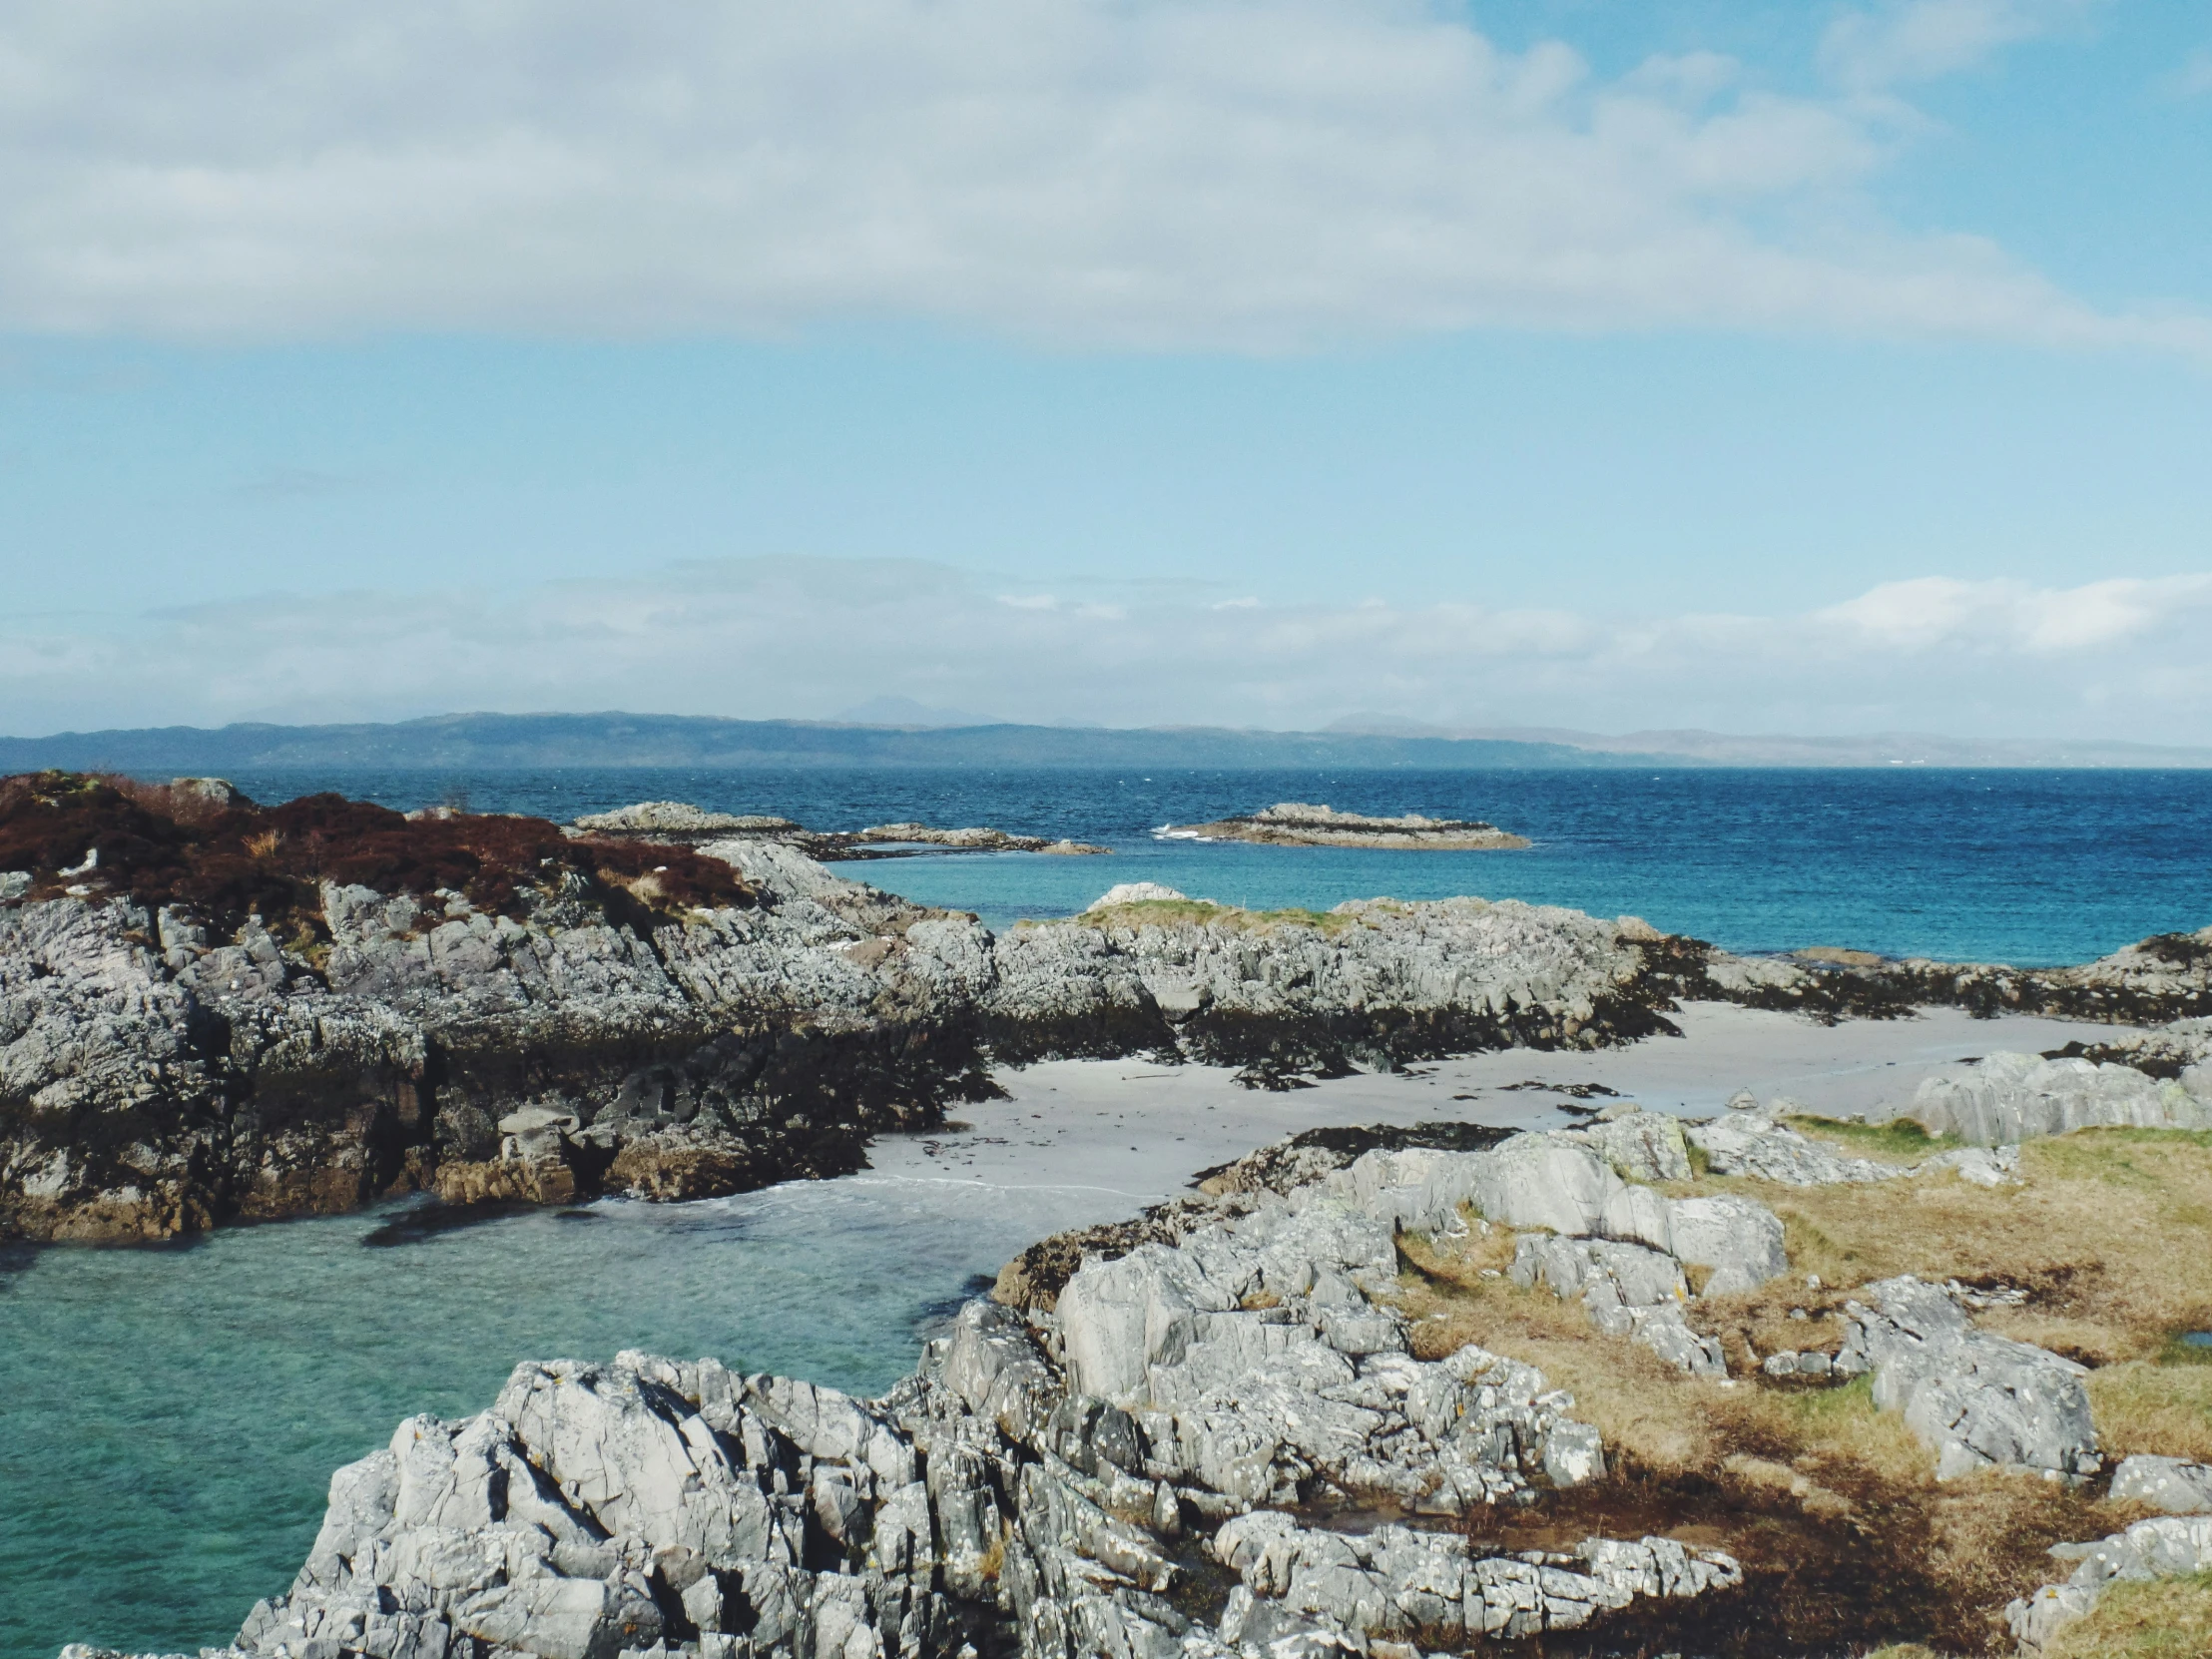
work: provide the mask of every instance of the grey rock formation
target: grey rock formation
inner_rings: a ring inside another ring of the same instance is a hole
[[[796,821],[771,815],[737,815],[707,811],[690,804],[666,801],[640,803],[576,819],[575,828],[582,831],[656,835],[707,835],[741,833],[773,834],[801,830]]]
[[[1917,1175],[1948,1172],[1973,1185],[1989,1188],[2018,1184],[2019,1151],[2017,1145],[1990,1148],[1969,1147],[1938,1154],[1922,1161],[1912,1172]]]
[[[1593,1324],[1609,1335],[1630,1337],[1684,1371],[1703,1376],[1726,1376],[1725,1357],[1719,1339],[1696,1334],[1689,1326],[1683,1310],[1691,1295],[1680,1260],[1639,1245],[1538,1235],[1518,1239],[1508,1278],[1525,1289],[1542,1283],[1560,1298],[1582,1300]]]
[[[1548,1390],[1535,1371],[1471,1347],[1435,1364],[1411,1359],[1401,1318],[1368,1297],[1396,1278],[1394,1242],[1388,1223],[1324,1198],[1294,1207],[1271,1199],[1250,1214],[1188,1233],[1180,1246],[1146,1245],[1115,1261],[1088,1264],[1072,1277],[1058,1299],[1056,1326],[1072,1388],[1131,1411],[1162,1430],[1153,1439],[1213,1490],[1244,1503],[1289,1503],[1327,1493],[1378,1495],[1425,1512],[1452,1513],[1527,1491],[1536,1476],[1561,1484],[1592,1477],[1603,1465],[1583,1428],[1567,1419],[1568,1397]]]
[[[2115,1469],[2108,1495],[2115,1501],[2128,1500],[2145,1502],[2169,1514],[2212,1513],[2212,1464],[2149,1454],[2136,1454],[2123,1459]]]
[[[2116,1580],[2146,1580],[2212,1571],[2212,1516],[2147,1519],[2094,1543],[2056,1546],[2051,1555],[2080,1562],[2065,1581],[2043,1586],[2030,1596],[2012,1601],[2005,1610],[2008,1627],[2023,1654],[2040,1654],[2062,1629],[2092,1611],[2106,1588]]]
[[[1846,1157],[1814,1141],[1780,1120],[1791,1104],[1779,1099],[1762,1108],[1754,1106],[1688,1129],[1689,1140],[1706,1153],[1711,1173],[1752,1178],[1800,1187],[1879,1182],[1909,1173],[1905,1168],[1871,1160]]]
[[[1904,1113],[1934,1134],[1952,1135],[1977,1146],[1994,1146],[2091,1127],[2212,1128],[2212,1095],[2197,1095],[2180,1081],[2160,1082],[2131,1067],[2073,1058],[2048,1059],[2016,1053],[1997,1053],[1984,1058],[1956,1077],[1935,1077],[1923,1083]]]
[[[2088,1476],[2101,1466],[2081,1367],[2046,1351],[1972,1328],[1963,1310],[1944,1290],[1908,1276],[1865,1287],[1874,1305],[1846,1304],[1847,1337],[1838,1364],[1848,1376],[1873,1372],[1876,1405],[1900,1411],[1919,1437],[1936,1452],[1936,1477],[1941,1480],[1993,1465],[2044,1471],[2061,1478]]]
[[[1317,1632],[1352,1636],[1372,1653],[1376,1638],[1416,1643],[1425,1650],[1581,1628],[1605,1612],[1622,1610],[1639,1598],[1687,1597],[1741,1583],[1741,1570],[1732,1557],[1655,1537],[1637,1541],[1589,1540],[1570,1553],[1533,1551],[1511,1556],[1478,1556],[1463,1538],[1386,1526],[1361,1536],[1305,1528],[1281,1512],[1263,1511],[1231,1520],[1215,1535],[1212,1550],[1241,1579],[1222,1621],[1222,1638],[1251,1648],[1272,1649],[1286,1637]]]

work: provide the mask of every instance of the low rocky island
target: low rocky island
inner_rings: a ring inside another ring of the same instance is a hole
[[[1153,833],[1163,839],[1230,840],[1277,845],[1372,847],[1398,850],[1489,850],[1526,848],[1529,840],[1485,822],[1431,819],[1418,815],[1380,817],[1337,811],[1326,805],[1282,803],[1252,814],[1188,826],[1166,825]]]
[[[1069,839],[1016,834],[985,827],[942,829],[911,822],[885,824],[851,831],[814,830],[781,816],[716,814],[682,802],[649,802],[582,817],[572,827],[578,833],[690,845],[739,837],[787,845],[820,862],[900,857],[926,851],[1021,852],[1060,856],[1106,855],[1112,847]]]

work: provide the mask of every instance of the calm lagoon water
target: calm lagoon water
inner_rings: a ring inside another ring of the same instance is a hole
[[[1063,1195],[1000,1196],[864,1177],[677,1208],[605,1202],[578,1213],[522,1213],[447,1232],[424,1231],[403,1211],[227,1232],[182,1249],[14,1251],[0,1262],[0,1659],[47,1657],[66,1639],[174,1651],[226,1640],[257,1596],[283,1589],[313,1536],[330,1470],[381,1443],[404,1414],[478,1410],[520,1359],[609,1356],[625,1346],[703,1355],[872,1392],[910,1367],[923,1331],[1028,1240],[1092,1217]],[[332,788],[406,809],[443,800],[562,819],[647,798],[785,815],[828,830],[905,819],[1083,838],[1113,845],[1112,857],[930,856],[846,866],[845,872],[930,903],[975,910],[989,923],[1075,912],[1117,880],[1151,879],[1228,902],[1325,907],[1347,897],[1481,893],[1628,914],[1749,951],[1827,942],[1911,954],[2039,963],[2083,960],[2150,933],[2212,923],[2212,773],[1955,772],[1131,773],[577,771],[539,774],[299,773],[242,776],[235,781],[264,801]],[[1525,853],[1422,854],[1156,842],[1149,830],[1293,799],[1357,810],[1490,819],[1535,838]]]
[[[486,1406],[516,1362],[556,1357],[606,1358],[631,1347],[798,1375],[860,1393],[878,1392],[913,1365],[922,1336],[1034,1237],[1098,1217],[1096,1204],[1046,1192],[988,1200],[970,1187],[860,1177],[678,1207],[607,1200],[573,1212],[520,1212],[449,1231],[426,1230],[429,1207],[388,1206],[364,1215],[225,1231],[186,1247],[153,1250],[13,1249],[0,1260],[0,1656],[49,1659],[65,1640],[168,1652],[227,1642],[257,1597],[285,1589],[315,1534],[331,1470],[385,1442],[401,1417],[422,1410],[461,1416]]]

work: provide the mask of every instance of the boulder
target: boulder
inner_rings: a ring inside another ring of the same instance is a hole
[[[1695,1596],[1741,1583],[1741,1569],[1732,1557],[1659,1538],[1586,1541],[1571,1552],[1530,1551],[1515,1555],[1484,1553],[1459,1536],[1387,1526],[1363,1534],[1306,1527],[1282,1513],[1262,1511],[1226,1522],[1212,1542],[1213,1552],[1241,1581],[1221,1624],[1224,1638],[1246,1645],[1290,1629],[1327,1633],[1359,1651],[1374,1652],[1378,1641],[1453,1648],[1582,1628],[1604,1613],[1622,1610],[1637,1600]]]
[[[1849,1376],[1872,1370],[1876,1405],[1900,1411],[1919,1437],[1936,1452],[1936,1477],[1942,1480],[1992,1465],[2037,1470],[2068,1479],[2092,1475],[2101,1465],[2081,1366],[2038,1348],[1977,1330],[1944,1290],[1908,1276],[1868,1286],[1873,1308],[1853,1300],[1846,1308],[1847,1337],[1837,1365]]]
[[[1747,1177],[1800,1187],[1877,1182],[1909,1173],[1905,1168],[1870,1160],[1845,1157],[1778,1121],[1771,1109],[1746,1109],[1688,1130],[1689,1140],[1704,1151],[1713,1174]]]

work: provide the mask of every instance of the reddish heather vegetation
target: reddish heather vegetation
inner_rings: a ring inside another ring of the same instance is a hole
[[[225,931],[257,913],[273,929],[280,921],[320,931],[320,882],[363,885],[387,894],[459,891],[479,910],[522,916],[533,892],[578,876],[616,919],[644,924],[694,906],[750,906],[755,895],[730,866],[686,847],[570,836],[544,819],[456,814],[413,818],[379,806],[325,793],[267,808],[190,787],[147,784],[120,777],[48,772],[0,779],[0,871],[29,871],[41,897],[82,885],[95,894],[126,895],[146,905],[177,904]]]

